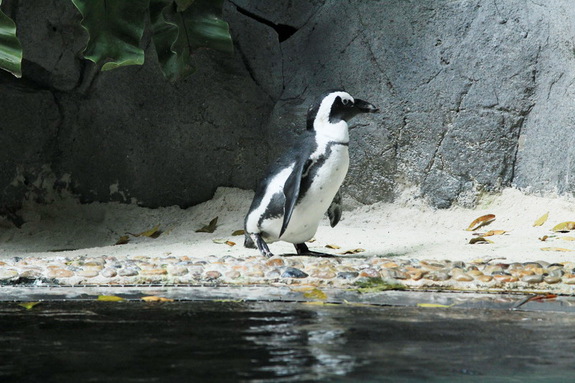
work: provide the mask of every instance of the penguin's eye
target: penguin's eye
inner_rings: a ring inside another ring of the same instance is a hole
[[[347,99],[342,99],[342,104],[345,106],[352,106],[352,104],[351,100]]]

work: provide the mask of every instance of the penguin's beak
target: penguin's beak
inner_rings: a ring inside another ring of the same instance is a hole
[[[354,107],[361,113],[375,113],[379,111],[379,109],[372,104],[363,100],[355,98]]]

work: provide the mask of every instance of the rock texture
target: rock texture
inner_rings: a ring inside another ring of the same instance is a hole
[[[3,150],[0,174],[0,210],[10,211],[23,197],[53,186],[41,181],[51,171],[57,187],[68,187],[85,201],[135,201],[146,206],[177,205],[188,206],[209,199],[218,185],[254,188],[268,161],[302,132],[308,103],[327,88],[342,88],[381,107],[380,115],[357,118],[351,134],[351,166],[344,191],[361,202],[392,201],[406,189],[437,207],[474,204],[481,193],[515,185],[533,192],[574,192],[575,118],[575,30],[572,26],[575,10],[569,0],[559,0],[552,3],[518,1],[376,0],[372,1],[232,0],[225,3],[224,16],[230,24],[236,50],[233,57],[204,51],[196,56],[198,73],[173,86],[161,76],[150,41],[146,38],[146,65],[99,73],[79,56],[87,37],[78,24],[79,16],[69,1],[47,1],[37,6],[14,0],[1,5],[18,22],[18,33],[25,50],[24,80],[16,80],[7,75],[0,76],[2,122],[0,134],[7,149]]]

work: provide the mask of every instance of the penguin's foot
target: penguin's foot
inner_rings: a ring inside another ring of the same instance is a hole
[[[298,255],[305,255],[319,257],[334,257],[334,255],[326,253],[312,251],[310,250],[309,249],[305,243],[302,243],[298,244],[293,244],[296,249]]]
[[[250,236],[257,248],[263,256],[268,257],[273,257],[274,255],[269,249],[268,245],[267,244],[263,239],[259,233],[251,233]]]

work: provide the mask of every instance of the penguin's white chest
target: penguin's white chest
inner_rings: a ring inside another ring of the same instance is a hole
[[[315,158],[316,162],[310,166],[309,175],[313,176],[309,188],[300,200],[295,207],[290,221],[284,234],[280,239],[288,242],[297,243],[302,243],[312,238],[315,234],[321,220],[324,216],[334,197],[343,182],[348,170],[349,162],[348,146],[343,144],[331,144],[328,152],[324,151],[316,154]]]

